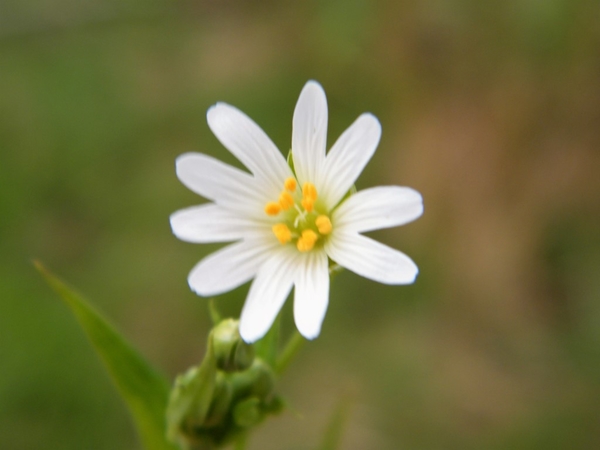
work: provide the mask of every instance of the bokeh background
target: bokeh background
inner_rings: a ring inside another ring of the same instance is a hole
[[[291,143],[291,119],[297,96],[308,78],[322,82],[329,100],[329,146],[360,113],[371,110],[380,120],[384,131],[378,151],[356,185],[400,184],[416,188],[425,196],[425,216],[409,225],[371,235],[411,255],[422,271],[415,285],[404,287],[381,286],[346,271],[335,280],[322,336],[306,346],[280,385],[293,409],[263,425],[251,441],[251,450],[315,449],[338,399],[351,396],[353,405],[342,448],[350,450],[519,449],[600,449],[600,4],[595,0],[448,0],[200,1],[0,0],[0,447],[4,449],[141,449],[127,413],[73,317],[34,271],[30,260],[37,258],[88,296],[170,378],[201,360],[209,324],[206,302],[189,291],[185,277],[195,263],[218,246],[184,244],[171,235],[168,219],[170,212],[202,201],[177,182],[173,160],[184,151],[199,151],[236,163],[209,131],[204,114],[210,105],[223,100],[245,110],[286,153]],[[238,316],[248,285],[218,298],[219,308]],[[284,312],[288,332],[291,328],[289,301]]]

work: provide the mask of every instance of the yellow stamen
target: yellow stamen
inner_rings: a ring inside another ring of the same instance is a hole
[[[318,229],[319,233],[325,235],[329,234],[332,230],[332,224],[329,218],[325,215],[321,215],[316,218],[315,223]]]
[[[268,202],[265,206],[264,210],[267,215],[274,216],[280,213],[281,211],[281,206],[279,203],[273,202]]]
[[[285,189],[286,189],[291,192],[294,192],[297,186],[295,178],[291,177],[290,177],[285,180],[284,185]]]
[[[281,244],[285,244],[291,240],[292,236],[291,237],[291,232],[287,226],[288,225],[286,225],[282,223],[278,223],[278,224],[273,225],[272,230],[276,237],[279,241]]]
[[[298,198],[297,190],[298,186],[296,177],[288,177],[283,184],[283,188],[276,202],[268,202],[265,206],[265,213],[271,216],[276,216],[285,211],[289,211],[279,219],[284,221],[272,225],[272,231],[278,241],[283,245],[290,243],[294,244],[300,252],[308,252],[314,248],[318,240],[331,233],[333,228],[330,218],[326,215],[318,213],[315,209],[318,195],[315,185],[306,181],[302,186],[302,199]]]
[[[319,236],[312,230],[308,229],[303,231],[301,236],[297,242],[297,249],[302,252],[306,252],[311,250],[314,246]]]
[[[313,203],[317,198],[317,192],[316,188],[312,183],[306,182],[305,182],[302,189],[303,197],[304,199],[309,198],[313,200]]]
[[[301,203],[306,212],[310,212],[313,210],[314,206],[314,201],[312,198],[308,198],[306,197],[302,199]]]
[[[285,191],[282,191],[279,197],[279,203],[281,207],[283,210],[287,210],[291,208],[294,204],[294,200],[290,193],[284,190]]]
[[[306,240],[310,242],[314,243],[318,240],[319,236],[314,231],[310,229],[305,229],[302,233],[301,237]]]

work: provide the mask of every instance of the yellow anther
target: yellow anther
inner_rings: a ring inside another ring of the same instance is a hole
[[[313,200],[313,203],[317,198],[317,192],[316,188],[312,183],[306,182],[303,185],[302,192],[304,200],[309,198]]]
[[[291,194],[288,192],[284,190],[285,191],[282,191],[279,197],[279,204],[283,210],[287,210],[291,208],[294,204],[294,200]]]
[[[301,203],[306,212],[310,212],[313,210],[314,206],[314,201],[312,198],[308,198],[306,197],[302,199]]]
[[[285,244],[291,240],[292,236],[291,237],[291,232],[287,226],[288,225],[286,225],[282,223],[278,223],[278,224],[273,225],[272,230],[276,237],[279,241],[281,244]]]
[[[313,243],[317,241],[318,240],[318,236],[314,231],[310,229],[307,229],[302,232],[301,237],[306,240],[313,242]]]
[[[264,210],[266,214],[271,215],[269,216],[274,216],[280,213],[281,211],[281,206],[279,203],[273,202],[268,202],[265,206]]]
[[[297,184],[295,178],[291,177],[290,177],[285,180],[284,185],[285,189],[286,189],[291,192],[293,192],[296,190]]]
[[[308,229],[303,231],[301,236],[297,242],[297,249],[301,252],[306,252],[311,250],[314,246],[319,236],[312,230]]]
[[[321,215],[316,218],[315,223],[317,227],[319,232],[323,235],[325,235],[329,234],[332,230],[332,224],[329,218],[325,215]]]
[[[301,252],[305,252],[309,251],[313,248],[314,244],[306,242],[301,237],[297,242],[297,249]]]

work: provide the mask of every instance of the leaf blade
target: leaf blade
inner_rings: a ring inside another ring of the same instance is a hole
[[[176,448],[167,442],[165,431],[165,413],[170,387],[168,381],[140,355],[130,343],[126,341],[109,321],[79,294],[72,290],[69,286],[49,272],[40,262],[35,261],[34,265],[49,285],[61,298],[75,316],[91,344],[103,363],[109,375],[126,404],[131,414],[143,444],[147,450],[172,450]]]

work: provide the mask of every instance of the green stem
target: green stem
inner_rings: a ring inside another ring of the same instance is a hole
[[[296,329],[282,351],[276,362],[274,370],[277,375],[281,375],[285,371],[292,360],[303,346],[306,341]],[[335,276],[343,270],[343,268],[335,263],[334,263],[329,266],[330,283]]]
[[[302,347],[307,340],[301,336],[299,332],[296,329],[285,346],[278,359],[275,366],[275,372],[277,375],[281,375],[292,361],[294,357]]]
[[[213,326],[215,326],[221,322],[222,318],[222,317],[216,306],[215,299],[211,298],[208,303],[209,308],[209,312]]]

